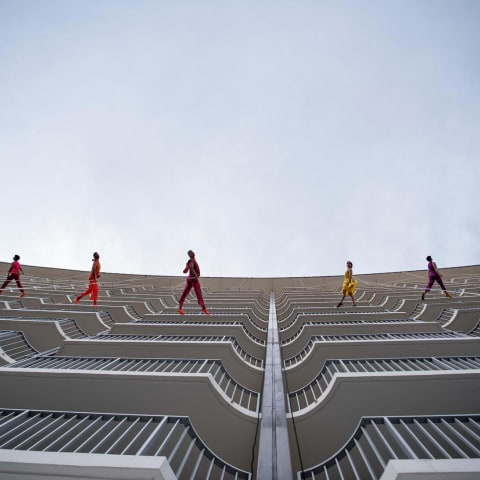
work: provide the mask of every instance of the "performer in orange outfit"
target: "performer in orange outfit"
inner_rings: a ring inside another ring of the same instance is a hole
[[[26,295],[22,285],[20,281],[20,274],[23,274],[23,270],[18,260],[20,260],[20,256],[16,254],[13,258],[13,261],[8,271],[7,278],[3,284],[0,288],[0,295],[3,290],[12,280],[16,281],[17,286],[21,292],[20,297],[24,297]]]
[[[205,314],[209,314],[204,302],[202,294],[201,287],[199,280],[200,274],[200,269],[198,264],[195,258],[195,254],[191,249],[186,253],[188,253],[189,259],[183,272],[184,273],[188,273],[187,281],[184,290],[180,299],[179,304],[178,313],[182,315],[185,314],[183,308],[183,304],[186,298],[190,292],[192,288],[193,288],[197,297],[198,304],[201,306],[201,311]]]
[[[99,260],[99,254],[96,252],[94,252],[92,262],[93,260],[92,268],[89,277],[89,285],[86,291],[75,297],[74,303],[78,304],[82,297],[89,295],[94,305],[96,305],[99,291],[97,280],[100,276],[100,272],[101,266]]]

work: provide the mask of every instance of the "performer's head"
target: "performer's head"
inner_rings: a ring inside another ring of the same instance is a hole
[[[20,257],[17,253],[15,256],[14,254],[13,260],[16,261],[20,260]]]
[[[187,253],[190,258],[193,259],[195,257],[195,253],[191,250],[190,249]]]
[[[353,263],[351,261],[347,261],[347,267],[349,268],[353,268]]]
[[[93,255],[94,259],[97,260],[98,260],[100,256],[99,256],[98,252],[94,252]]]
[[[426,257],[426,259],[428,262],[432,262],[432,258],[430,255]]]

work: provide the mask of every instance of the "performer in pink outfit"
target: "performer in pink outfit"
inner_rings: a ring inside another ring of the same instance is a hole
[[[23,274],[23,270],[19,262],[20,258],[19,254],[13,257],[13,261],[8,271],[7,278],[3,284],[0,288],[0,295],[3,290],[10,282],[10,281],[15,280],[18,287],[20,291],[20,298],[26,295],[22,285],[20,281],[20,274]]]
[[[200,268],[195,258],[195,254],[191,249],[186,253],[188,253],[189,259],[183,272],[184,273],[188,273],[188,275],[185,287],[181,297],[179,303],[178,313],[182,315],[185,314],[183,307],[184,302],[191,290],[193,288],[197,297],[198,304],[200,305],[202,313],[209,314],[204,302],[202,294],[201,287],[199,279],[200,275]]]

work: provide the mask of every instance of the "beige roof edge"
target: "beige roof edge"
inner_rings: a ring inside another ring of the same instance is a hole
[[[342,272],[337,275],[317,275],[283,276],[253,276],[249,277],[237,276],[203,276],[202,279],[236,279],[240,280],[245,279],[275,280],[284,279],[297,279],[336,278],[343,275]],[[185,277],[184,275],[167,275],[155,274],[133,273],[111,272],[103,272],[104,274],[137,277],[160,278],[177,278],[181,279]],[[81,274],[90,272],[88,270],[81,270],[58,267],[54,267],[25,264],[22,264],[23,267],[49,271],[69,272]],[[355,271],[355,276],[372,276],[377,275],[400,274],[421,272],[425,272],[426,268],[422,269],[414,270],[385,271],[381,272],[359,273]],[[480,275],[480,264],[473,264],[471,265],[460,265],[448,267],[441,266],[442,272],[452,274],[451,270],[462,269],[477,269]],[[0,261],[0,270],[9,267],[11,262],[6,262]]]

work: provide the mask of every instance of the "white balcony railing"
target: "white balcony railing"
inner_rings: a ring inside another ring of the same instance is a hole
[[[401,417],[381,417],[363,418],[354,434],[345,446],[333,457],[315,467],[306,469],[297,474],[298,479],[321,480],[341,479],[368,480],[379,480],[389,460],[418,459],[480,459],[480,415],[462,416]]]
[[[24,357],[38,353],[38,351],[33,348],[27,340],[22,332],[16,331],[0,331],[0,349],[9,357],[14,360],[22,359]]]
[[[214,454],[199,437],[187,417],[167,416],[127,415],[28,410],[10,410],[2,409],[0,413],[0,448],[41,452],[52,452],[91,453],[117,455],[165,456],[178,479],[194,479],[198,478],[213,479],[251,479],[251,474],[230,465]]]

